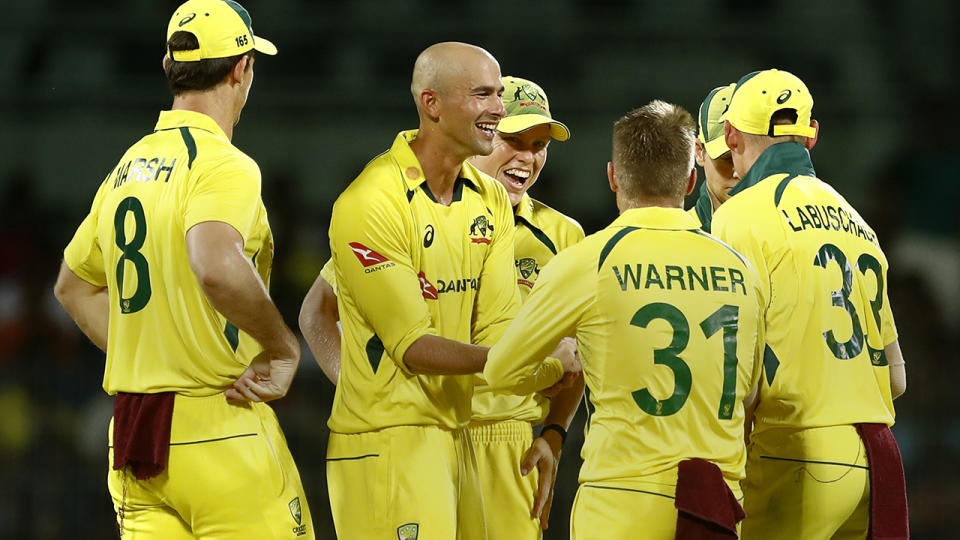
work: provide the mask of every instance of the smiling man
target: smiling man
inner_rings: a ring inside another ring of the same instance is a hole
[[[542,529],[547,528],[556,469],[566,431],[583,395],[583,378],[578,378],[572,386],[564,389],[549,401],[539,394],[518,395],[490,389],[481,378],[475,388],[470,434],[477,450],[489,538],[540,538]],[[506,115],[499,123],[492,153],[472,158],[471,162],[484,172],[496,178],[507,190],[514,210],[516,275],[521,297],[526,300],[542,268],[559,252],[583,239],[583,230],[577,222],[527,195],[527,191],[536,183],[547,158],[547,150],[551,140],[566,141],[571,133],[564,124],[552,118],[547,97],[542,88],[534,82],[516,77],[503,77]],[[532,426],[545,425],[538,438],[532,438]],[[530,515],[531,499],[534,503],[533,520]],[[517,476],[518,466],[526,476]]]
[[[488,534],[490,538],[538,538],[547,526],[556,468],[565,434],[582,396],[582,378],[549,400],[538,394],[522,396],[490,391],[479,378],[474,395],[470,434],[478,456]],[[545,91],[533,82],[515,77],[503,77],[505,116],[498,125],[492,152],[487,156],[474,156],[468,162],[496,179],[505,187],[514,210],[515,254],[516,277],[521,297],[526,298],[532,288],[541,268],[561,250],[582,240],[585,234],[575,221],[525,194],[536,182],[547,158],[547,149],[551,140],[566,141],[570,135],[569,128],[552,118]],[[323,370],[334,384],[338,383],[340,371],[340,334],[337,328],[338,312],[333,261],[327,263],[305,299],[300,318],[301,330]],[[541,423],[547,426],[535,440],[532,427]],[[424,244],[435,241],[432,227],[423,238]],[[521,463],[527,476],[520,475]]]
[[[482,370],[486,349],[468,343],[491,344],[500,338],[519,305],[513,259],[514,231],[511,207],[505,189],[464,160],[493,151],[497,125],[504,114],[499,65],[487,51],[462,43],[442,43],[427,48],[416,60],[411,88],[420,118],[420,130],[400,132],[390,150],[373,160],[336,201],[331,222],[332,282],[339,284],[338,312],[343,324],[342,365],[330,420],[327,468],[330,499],[339,538],[416,538],[421,531],[428,538],[486,538],[475,451],[466,428],[470,420],[475,373]],[[549,358],[538,389],[556,383],[562,372],[559,362]],[[311,311],[309,294],[303,311]]]

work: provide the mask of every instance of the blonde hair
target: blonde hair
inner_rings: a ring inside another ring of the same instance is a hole
[[[694,162],[694,151],[696,136],[696,125],[690,113],[681,107],[659,100],[655,100],[642,107],[632,110],[615,123],[613,137],[613,162],[617,181],[623,196],[629,199],[683,197]]]

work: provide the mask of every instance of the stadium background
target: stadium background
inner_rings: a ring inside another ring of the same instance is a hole
[[[326,234],[333,199],[371,157],[386,149],[397,131],[415,126],[416,116],[408,88],[413,59],[422,48],[440,40],[461,40],[484,46],[500,60],[503,72],[533,79],[547,89],[555,115],[572,128],[572,140],[551,146],[548,164],[532,194],[578,219],[589,234],[614,219],[616,210],[604,176],[612,122],[629,109],[659,97],[695,111],[706,91],[756,69],[779,66],[801,76],[812,90],[822,136],[812,155],[819,175],[837,187],[874,225],[892,262],[889,285],[909,374],[909,391],[899,400],[896,433],[904,454],[914,538],[952,537],[960,523],[960,420],[955,411],[960,321],[960,218],[955,206],[960,190],[955,172],[960,4],[951,1],[915,2],[852,0],[839,2],[639,1],[534,0],[512,3],[466,0],[454,3],[436,0],[324,2],[301,0],[247,1],[256,31],[277,43],[280,55],[258,59],[254,87],[233,141],[259,162],[277,246],[272,291],[288,323],[294,328],[301,300],[329,252]],[[110,538],[114,533],[113,514],[105,488],[105,430],[112,402],[100,389],[103,360],[60,309],[51,292],[62,250],[88,208],[99,183],[126,147],[153,127],[158,111],[171,104],[160,67],[166,21],[177,2],[150,0],[35,0],[6,3],[0,22],[0,427],[0,538]],[[288,397],[275,405],[303,478],[320,538],[333,538],[324,472],[327,419],[334,390],[304,348],[301,371]],[[568,513],[575,491],[583,411],[567,442],[548,538],[566,538]]]

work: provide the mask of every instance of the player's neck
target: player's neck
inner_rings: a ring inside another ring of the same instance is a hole
[[[213,119],[223,131],[228,139],[232,140],[233,129],[237,116],[232,96],[223,94],[218,88],[203,92],[186,92],[174,98],[171,110],[186,110],[198,112],[206,115]]]
[[[463,156],[443,143],[441,138],[421,130],[417,138],[409,144],[422,168],[429,189],[440,203],[449,205],[452,201],[455,185],[467,156]]]
[[[617,202],[618,208],[621,214],[631,209],[656,207],[667,208],[673,208],[682,209],[683,199],[663,198],[630,199],[620,196],[618,191]]]

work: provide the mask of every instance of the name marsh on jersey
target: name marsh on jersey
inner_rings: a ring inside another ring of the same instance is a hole
[[[698,290],[736,293],[738,290],[746,296],[743,273],[739,269],[714,266],[666,265],[636,263],[611,267],[622,291],[626,291],[631,287],[636,290],[642,287],[646,289],[657,288],[663,290],[676,290],[693,291]]]

